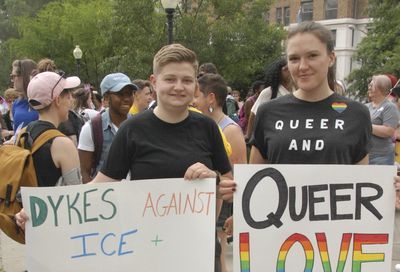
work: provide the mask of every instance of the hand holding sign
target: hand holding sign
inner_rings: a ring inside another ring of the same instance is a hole
[[[215,186],[214,179],[199,180],[195,182],[188,182],[181,179],[161,179],[140,181],[56,187],[36,188],[22,188],[23,201],[26,213],[30,216],[26,226],[27,263],[29,272],[108,271],[118,271],[139,270],[145,272],[174,271],[179,272],[190,271],[197,272],[212,271],[214,266],[215,226]]]
[[[15,215],[15,219],[18,226],[23,230],[25,230],[25,225],[26,223],[29,219],[28,215],[26,213],[23,208],[22,208],[20,212]]]
[[[234,180],[221,180],[218,187],[218,193],[219,197],[226,201],[232,202],[233,200],[233,195],[236,190],[236,184]]]
[[[211,170],[203,164],[199,162],[197,162],[189,167],[186,171],[184,177],[184,179],[189,180],[199,179],[210,178],[214,178],[216,177],[216,173],[215,172]]]

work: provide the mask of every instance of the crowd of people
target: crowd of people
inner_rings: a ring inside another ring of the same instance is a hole
[[[395,144],[400,137],[396,132],[399,125],[399,108],[394,102],[398,102],[398,94],[390,91],[400,82],[385,74],[373,75],[368,90],[369,102],[366,106],[347,97],[344,83],[335,79],[335,60],[334,43],[330,31],[318,23],[304,22],[288,31],[286,57],[277,59],[266,71],[264,80],[254,82],[245,100],[240,99],[243,93],[231,89],[212,62],[199,66],[196,53],[180,44],[167,45],[159,50],[153,59],[153,73],[148,80],[137,79],[133,80],[123,73],[110,73],[102,79],[99,93],[89,84],[82,84],[78,77],[68,77],[48,58],[37,63],[28,59],[13,61],[11,77],[14,86],[4,93],[1,137],[5,144],[13,144],[21,128],[26,126],[34,141],[45,130],[57,128],[67,136],[53,138],[35,154],[34,159],[39,186],[55,186],[59,184],[101,183],[125,179],[182,178],[189,180],[201,178],[215,178],[219,179],[217,206],[222,207],[216,230],[215,271],[227,271],[223,257],[227,239],[232,233],[232,201],[236,188],[232,169],[234,164],[370,164],[395,165]],[[23,229],[28,218],[23,210],[15,216],[17,224]],[[307,125],[310,119],[321,125],[313,127]],[[335,125],[338,115],[343,123]],[[400,181],[395,184],[400,191]],[[400,199],[395,204],[400,209]],[[304,146],[304,141],[310,141],[309,145]],[[283,123],[277,128],[277,120]],[[323,142],[311,142],[320,138]],[[335,108],[340,103],[341,109]]]

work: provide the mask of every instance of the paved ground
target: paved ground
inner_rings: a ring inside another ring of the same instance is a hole
[[[19,244],[8,238],[5,234],[0,231],[0,267],[6,272],[22,272],[26,270],[25,255],[25,250],[24,245]]]

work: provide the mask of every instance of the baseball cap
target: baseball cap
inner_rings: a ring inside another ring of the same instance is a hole
[[[133,84],[128,76],[122,73],[113,73],[104,77],[100,85],[101,93],[103,97],[106,92],[117,92],[121,91],[124,87],[128,86],[132,87],[133,90],[137,90],[140,89],[136,86],[138,85]]]
[[[398,80],[397,77],[392,74],[386,74],[386,76],[390,79],[392,87],[396,87],[395,86]]]
[[[52,103],[54,99],[60,95],[64,89],[69,89],[77,87],[80,85],[81,81],[78,77],[74,76],[65,78],[63,76],[53,72],[42,72],[33,77],[30,81],[28,85],[27,91],[28,101],[32,108],[37,109],[42,109],[48,106]]]

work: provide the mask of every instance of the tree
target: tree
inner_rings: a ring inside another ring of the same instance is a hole
[[[369,14],[373,19],[368,32],[368,36],[363,39],[359,45],[355,59],[361,63],[361,68],[351,72],[348,79],[351,84],[350,90],[353,94],[357,94],[362,97],[365,97],[368,86],[368,80],[373,75],[379,73],[388,73],[400,76],[400,39],[397,38],[400,36],[400,2],[397,0],[369,0],[370,7]]]
[[[0,94],[7,86],[8,88],[10,82],[9,75],[10,74],[12,57],[10,53],[9,49],[5,43],[8,39],[20,37],[18,31],[17,18],[23,16],[30,17],[34,17],[38,11],[52,0],[0,0],[0,61],[3,65],[0,66]]]
[[[53,59],[59,68],[67,72],[67,74],[75,74],[75,61],[71,52],[78,43],[83,51],[82,66],[80,77],[85,81],[91,82],[98,85],[105,72],[100,70],[101,64],[105,58],[112,54],[112,48],[109,43],[111,41],[107,34],[110,32],[113,13],[113,1],[107,0],[85,1],[71,1],[56,1],[49,4],[40,11],[36,17],[28,17],[24,16],[18,18],[18,26],[21,37],[20,39],[10,39],[6,42],[12,58],[22,58],[27,57],[37,60],[47,57]]]
[[[195,1],[185,0],[179,5],[174,18],[174,41],[183,44],[196,52],[200,62],[212,62],[216,64],[219,71],[231,85],[236,88],[247,89],[253,79],[261,72],[265,66],[281,55],[282,51],[281,43],[284,32],[282,28],[268,25],[262,17],[268,9],[271,1],[267,0],[203,0]],[[114,37],[118,37],[115,51],[119,57],[120,63],[132,77],[147,78],[151,71],[153,56],[161,46],[166,44],[167,36],[166,19],[164,11],[158,1],[136,0],[134,6],[130,0],[118,0],[116,7],[116,27],[113,32]]]
[[[55,0],[46,5],[34,16],[25,13],[13,19],[19,34],[3,43],[4,51],[9,65],[13,59],[27,57],[37,60],[46,57],[53,59],[59,67],[71,75],[75,72],[75,65],[72,52],[76,44],[80,45],[83,53],[81,78],[97,85],[105,74],[118,71],[126,73],[133,79],[148,78],[152,70],[153,55],[167,42],[166,16],[159,0],[90,0],[86,1],[72,0]],[[200,62],[212,62],[216,64],[220,72],[234,88],[246,89],[255,78],[262,76],[263,68],[282,54],[282,42],[284,31],[281,27],[269,25],[264,19],[264,14],[268,11],[271,0],[182,0],[178,7],[174,19],[174,40],[194,50],[197,54]],[[29,0],[4,0],[24,3]],[[45,0],[31,0],[39,5]],[[9,71],[0,75],[8,75]]]

